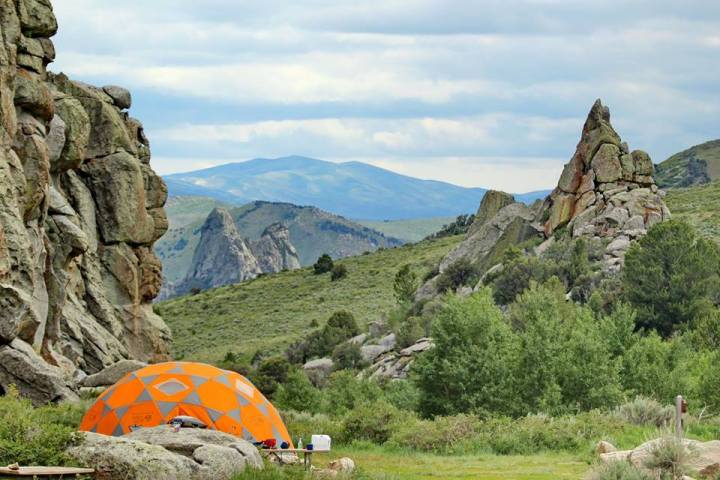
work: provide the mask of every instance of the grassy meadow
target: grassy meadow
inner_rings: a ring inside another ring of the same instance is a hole
[[[171,328],[174,335],[174,355],[178,359],[218,362],[229,352],[250,356],[259,349],[266,353],[277,353],[311,329],[310,325],[315,322],[322,326],[334,311],[347,310],[354,314],[361,325],[380,319],[394,307],[393,286],[394,276],[403,265],[410,264],[420,279],[435,267],[443,256],[462,240],[462,236],[457,236],[384,250],[339,261],[349,271],[346,278],[332,282],[329,274],[317,275],[309,268],[260,277],[254,280],[179,298],[157,304],[156,308]]]
[[[674,218],[683,220],[691,224],[704,236],[720,243],[720,180],[708,184],[685,188],[668,189],[665,200]]]

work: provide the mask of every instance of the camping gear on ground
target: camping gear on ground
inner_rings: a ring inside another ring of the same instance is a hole
[[[167,423],[174,426],[179,426],[182,428],[194,428],[207,429],[207,425],[198,419],[194,417],[188,416],[175,416]]]
[[[120,436],[134,429],[162,425],[177,417],[191,417],[205,424],[207,428],[218,430],[255,442],[266,439],[274,439],[278,443],[285,441],[292,447],[292,441],[285,426],[276,409],[251,382],[238,373],[199,363],[183,362],[169,362],[148,366],[127,375],[100,395],[87,412],[80,426],[80,430],[116,436]]]
[[[288,449],[290,447],[288,443],[286,442],[282,442],[280,448],[283,449]]]
[[[276,440],[277,439],[267,439],[262,442],[262,444],[263,448],[272,449],[276,448],[277,443]]]
[[[306,445],[306,450],[311,451],[315,450],[314,449],[314,445],[311,443]]]
[[[313,443],[315,451],[327,451],[331,450],[331,437],[327,435],[312,435],[311,440],[312,445]]]

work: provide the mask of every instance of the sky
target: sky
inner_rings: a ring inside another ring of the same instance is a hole
[[[692,145],[720,137],[720,1],[711,0],[295,0],[53,0],[61,31],[54,38],[58,56],[52,70],[95,85],[117,84],[133,92],[132,115],[142,120],[152,145],[154,168],[163,175],[255,158],[303,155],[336,162],[361,161],[408,175],[451,182],[462,186],[494,188],[517,192],[552,188],[575,149],[586,114],[597,97],[610,107],[613,125],[631,148],[648,151],[656,163]]]

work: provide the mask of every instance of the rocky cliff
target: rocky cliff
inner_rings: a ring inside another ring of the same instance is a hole
[[[462,261],[474,270],[475,277],[480,277],[491,268],[499,265],[503,252],[509,247],[538,236],[546,240],[536,251],[540,256],[555,239],[556,234],[566,230],[570,238],[587,237],[602,243],[605,249],[601,267],[608,274],[616,273],[622,267],[624,256],[632,240],[644,235],[652,225],[670,218],[670,212],[663,200],[664,192],[658,189],[653,178],[653,164],[648,154],[639,150],[631,151],[611,126],[609,110],[598,99],[592,107],[582,130],[581,138],[571,159],[565,166],[557,186],[542,204],[537,203],[530,207],[518,202],[509,194],[491,191],[486,194],[464,241],[444,258],[439,266],[438,275],[421,286],[416,295],[417,301],[426,301],[439,294],[437,286],[440,276],[452,266]]]
[[[201,237],[194,253],[191,267],[185,279],[170,290],[163,292],[163,296],[182,295],[194,290],[200,290],[232,284],[252,279],[263,273],[275,273],[283,270],[301,268],[297,253],[289,238],[289,231],[287,227],[278,223],[273,224],[265,229],[260,239],[256,241],[247,241],[241,236],[231,215],[228,210],[218,207],[211,212],[201,229]]]
[[[55,54],[51,38],[58,28],[49,0],[0,0],[0,295],[0,390],[14,383],[22,393],[39,402],[75,398],[71,380],[99,370],[123,358],[154,360],[167,358],[170,333],[161,318],[154,314],[150,303],[161,287],[161,264],[152,252],[153,243],[167,230],[167,222],[163,207],[168,193],[163,181],[151,170],[149,145],[141,124],[127,114],[132,98],[127,90],[112,86],[97,88],[46,71]]]

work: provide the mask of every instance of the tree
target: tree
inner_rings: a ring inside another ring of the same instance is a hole
[[[289,373],[285,382],[278,386],[275,396],[274,401],[279,408],[298,411],[318,412],[321,398],[321,392],[312,385],[306,374],[300,369],[294,368]]]
[[[513,413],[515,392],[512,386],[517,356],[517,338],[504,321],[502,312],[494,305],[489,289],[485,289],[467,298],[451,297],[437,316],[432,329],[435,346],[420,357],[413,365],[413,377],[421,393],[419,409],[424,416],[447,415],[470,412],[480,414],[497,413],[506,414]]]
[[[417,276],[411,269],[410,265],[406,264],[396,273],[393,286],[395,299],[401,305],[406,305],[411,303],[414,298],[415,292],[417,288]]]
[[[267,397],[272,398],[276,391],[279,385],[286,382],[291,369],[291,365],[287,359],[279,356],[275,356],[262,361],[257,368],[256,372],[252,376],[253,383]]]
[[[720,299],[720,250],[717,245],[700,237],[690,225],[679,221],[672,220],[652,226],[647,235],[629,249],[626,255],[622,283],[626,298],[638,312],[638,327],[655,330],[662,336],[667,338],[678,329],[688,325],[695,319],[707,313]]]
[[[353,370],[359,367],[363,364],[363,360],[360,347],[358,344],[348,341],[340,344],[333,349],[332,359],[337,369],[342,370]]]
[[[451,264],[440,275],[436,284],[438,291],[443,293],[448,291],[452,291],[462,286],[470,284],[473,280],[477,280],[477,272],[475,268],[469,260],[462,258]]]
[[[331,257],[327,254],[322,254],[313,266],[315,274],[323,274],[332,271],[334,263]]]
[[[331,281],[336,281],[346,277],[348,272],[347,268],[345,265],[341,264],[337,264],[333,266],[331,273]]]

